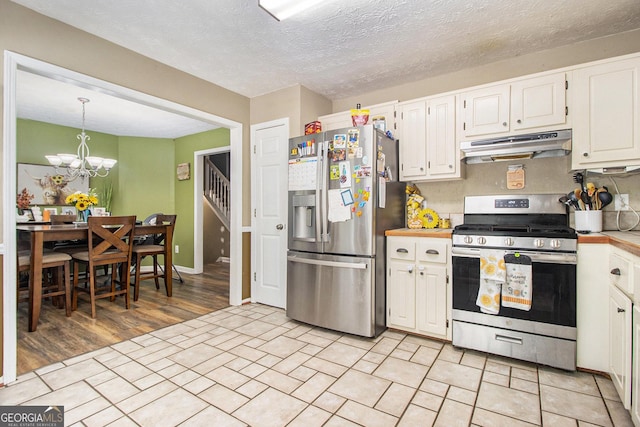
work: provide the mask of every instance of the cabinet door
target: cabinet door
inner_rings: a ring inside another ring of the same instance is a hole
[[[427,170],[429,178],[437,178],[454,177],[459,176],[459,151],[457,147],[455,135],[455,96],[448,96],[428,100],[426,128],[426,148]]]
[[[609,342],[610,358],[609,374],[625,408],[630,409],[631,393],[631,343],[632,305],[631,300],[613,285],[610,285],[609,292],[609,316],[610,338]]]
[[[393,260],[388,262],[387,285],[387,326],[392,327],[397,326],[401,328],[415,328],[415,264]]]
[[[574,102],[573,135],[572,167],[575,169],[593,167],[609,167],[635,165],[640,164],[640,90],[639,86],[640,58],[629,59],[605,63],[573,71]]]
[[[415,102],[403,104],[399,106],[400,116],[399,136],[400,142],[399,153],[400,151],[400,181],[407,180],[407,181],[425,178],[427,174],[426,157],[426,102],[423,100]]]
[[[322,127],[322,131],[334,130],[352,126],[352,123],[350,111],[335,113],[329,115],[321,116],[317,119],[321,122]]]
[[[566,78],[564,72],[515,82],[511,86],[511,130],[514,131],[565,124],[566,120]]]
[[[640,308],[634,304],[633,309],[632,343],[633,341],[632,380],[632,391],[631,414],[634,425],[640,425]]]
[[[417,328],[419,333],[424,333],[431,336],[435,335],[444,338],[447,336],[447,271],[446,266],[442,265],[424,264],[418,264],[416,274],[416,296]]]
[[[609,371],[609,346],[602,343],[609,343],[609,317],[608,313],[609,301],[609,266],[606,261],[609,248],[609,244],[585,244],[579,243],[577,254],[577,290],[576,294],[577,334],[577,367],[604,372]]]
[[[395,107],[398,101],[393,101],[385,103],[373,105],[365,108],[370,110],[369,124],[373,124],[373,118],[378,117],[384,117],[385,121],[385,131],[390,130],[395,137],[396,132],[395,127]]]
[[[505,133],[509,131],[510,97],[510,86],[506,84],[476,90],[464,93],[462,96],[462,104],[464,121],[463,126],[464,137],[467,139],[471,137],[484,135]]]

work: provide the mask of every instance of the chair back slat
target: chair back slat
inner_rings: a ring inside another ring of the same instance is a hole
[[[135,221],[135,216],[115,216],[107,217],[89,216],[87,223],[89,231],[88,235],[89,241],[89,258],[90,264],[96,265],[100,265],[117,262],[130,262],[131,250],[133,243],[133,233]]]

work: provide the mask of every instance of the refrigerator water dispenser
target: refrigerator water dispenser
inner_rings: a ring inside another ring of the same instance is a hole
[[[316,212],[316,203],[314,194],[308,195],[294,195],[292,202],[294,212],[293,219],[293,239],[311,241],[315,240],[316,232],[316,222],[315,218]]]

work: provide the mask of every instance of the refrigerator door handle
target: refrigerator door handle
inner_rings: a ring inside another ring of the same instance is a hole
[[[327,243],[328,239],[328,212],[327,195],[329,188],[328,179],[328,173],[327,169],[328,163],[328,142],[322,142],[322,148],[320,158],[319,160],[321,173],[322,198],[322,241]],[[327,159],[327,164],[325,164],[325,159]]]
[[[287,256],[288,261],[322,266],[343,268],[358,269],[367,269],[367,263],[352,263],[333,261],[318,260],[314,259],[304,258],[299,258],[295,256]]]
[[[318,153],[316,176],[315,206],[316,206],[315,212],[316,236],[316,242],[322,242],[323,231],[322,224],[322,216],[324,216],[324,206],[321,205],[321,195],[322,185],[321,181],[322,177],[322,170],[324,166],[321,153],[323,152],[322,146],[324,145],[320,144],[320,149]]]

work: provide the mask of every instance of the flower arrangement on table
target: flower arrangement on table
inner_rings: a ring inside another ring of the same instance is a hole
[[[92,206],[98,205],[98,198],[96,194],[94,189],[89,189],[88,193],[77,192],[73,193],[66,197],[65,202],[66,204],[74,206],[77,210],[78,216],[78,221],[86,221],[88,216],[88,209]]]
[[[20,212],[24,209],[28,209],[30,206],[31,201],[35,196],[36,195],[30,193],[27,189],[28,188],[23,188],[21,192],[17,194],[16,204],[18,209],[20,210]]]

